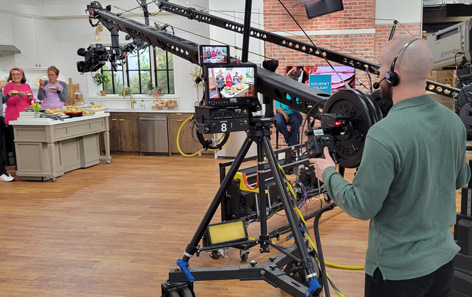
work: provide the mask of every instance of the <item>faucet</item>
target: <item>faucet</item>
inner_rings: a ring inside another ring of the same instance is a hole
[[[138,102],[133,98],[132,92],[130,87],[125,87],[124,89],[123,87],[122,94],[125,99],[127,94],[131,95],[130,96],[131,109],[134,109],[134,105]]]

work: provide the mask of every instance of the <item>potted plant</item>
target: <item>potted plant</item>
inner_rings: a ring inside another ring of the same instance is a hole
[[[154,94],[154,87],[152,83],[152,80],[149,80],[147,84],[147,92],[149,96],[150,94],[150,96]]]
[[[95,73],[97,74],[93,75],[93,80],[95,84],[99,86],[103,86],[103,84],[108,82],[109,80],[108,76],[104,74],[99,73]],[[107,95],[106,94],[106,90],[101,90],[100,93],[103,96]]]
[[[160,87],[156,87],[154,90],[154,96],[158,97],[162,95],[162,89]]]

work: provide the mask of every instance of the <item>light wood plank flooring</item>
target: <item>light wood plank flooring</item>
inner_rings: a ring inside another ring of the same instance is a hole
[[[56,182],[26,182],[0,183],[0,296],[17,297],[32,296],[117,297],[161,296],[160,286],[168,277],[168,270],[176,267],[175,261],[181,257],[219,185],[218,164],[223,160],[216,160],[211,157],[147,156],[113,155],[112,164],[101,164],[88,169],[76,170],[58,178]],[[363,265],[367,239],[368,222],[350,218],[337,208],[322,217],[320,226],[325,259],[331,262],[347,265]],[[197,297],[218,296],[234,296],[275,297],[288,295],[266,283],[258,281],[243,282],[235,281],[196,282],[195,289]],[[328,273],[346,297],[363,297],[364,271],[351,271],[329,268]],[[206,253],[191,259],[190,263],[192,267],[240,265],[239,251],[231,249],[226,259],[213,260]],[[268,221],[270,230],[286,223],[283,215],[275,216]],[[256,246],[250,251],[249,260],[265,261],[269,254],[260,255]],[[258,224],[250,224],[250,235],[258,236]],[[308,207],[308,212],[316,210],[321,203],[316,199]],[[218,211],[215,220],[220,220]],[[308,223],[312,229],[312,220]]]

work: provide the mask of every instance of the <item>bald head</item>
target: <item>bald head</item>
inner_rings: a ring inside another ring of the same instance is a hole
[[[399,38],[389,41],[382,52],[380,60],[382,66],[386,66],[390,67],[395,57],[399,55],[394,68],[400,73],[400,80],[402,85],[407,87],[410,86],[422,85],[418,86],[423,88],[426,81],[431,72],[434,59],[433,54],[427,43],[422,40],[414,40],[417,38],[405,37],[403,38]],[[407,47],[404,46],[410,42],[413,42]]]

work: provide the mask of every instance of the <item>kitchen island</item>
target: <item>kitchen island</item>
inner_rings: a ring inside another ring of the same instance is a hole
[[[109,163],[111,159],[110,152],[108,113],[98,112],[93,115],[71,118],[66,118],[62,121],[48,118],[35,118],[33,112],[22,112],[18,120],[9,122],[14,128],[17,169],[17,175],[23,180],[37,180],[41,181],[50,180],[55,181],[56,177],[61,176],[70,171],[81,168],[86,168],[98,164],[103,160]],[[100,156],[99,135],[103,135],[105,155]]]

